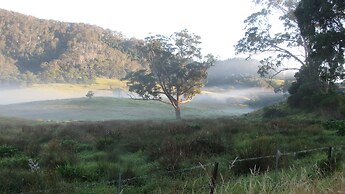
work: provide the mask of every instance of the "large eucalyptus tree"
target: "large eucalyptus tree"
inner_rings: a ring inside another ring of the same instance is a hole
[[[214,59],[212,55],[202,56],[200,45],[200,37],[183,29],[181,32],[174,32],[171,36],[155,35],[146,38],[144,43],[141,47],[141,49],[144,54],[148,68],[140,70],[136,72],[129,73],[125,78],[128,82],[129,90],[138,94],[143,100],[153,100],[165,103],[171,105],[175,109],[176,117],[177,119],[181,119],[181,104],[190,102],[195,95],[201,92],[201,88],[204,84],[205,80],[207,77],[207,70],[214,64]]]

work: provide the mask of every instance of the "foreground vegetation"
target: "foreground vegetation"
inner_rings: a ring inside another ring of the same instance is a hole
[[[118,187],[118,178],[120,173],[123,193],[208,193],[213,162],[220,162],[216,191],[222,193],[314,193],[335,192],[344,190],[344,165],[343,160],[344,150],[341,146],[345,139],[335,126],[344,125],[344,121],[329,121],[330,118],[310,113],[304,113],[289,109],[283,104],[269,107],[257,112],[241,116],[213,119],[199,119],[176,121],[163,120],[125,121],[81,122],[50,124],[24,120],[0,123],[0,191],[4,193],[35,193],[39,191],[46,193],[114,193]],[[279,161],[278,171],[273,170],[275,166],[275,158],[265,158],[231,163],[235,158],[242,159],[260,156],[275,155],[278,149],[284,153],[329,146],[334,146],[332,158],[327,160],[327,149],[323,149],[281,157]]]

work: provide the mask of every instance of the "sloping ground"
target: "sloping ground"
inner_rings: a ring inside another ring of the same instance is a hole
[[[16,117],[39,120],[69,121],[72,120],[89,120],[93,121],[100,120],[126,120],[149,119],[175,119],[175,114],[173,108],[170,106],[159,102],[135,100],[123,98],[101,97],[96,97],[91,99],[83,98],[66,99],[56,100],[40,101],[24,103],[5,105],[0,106],[0,115],[12,117]],[[223,104],[202,102],[204,103],[195,102],[182,107],[182,118],[208,118],[224,116],[231,116],[246,113],[251,111],[251,109],[247,107],[236,106]]]

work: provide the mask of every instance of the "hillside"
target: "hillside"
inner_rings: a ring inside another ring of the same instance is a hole
[[[228,88],[229,87],[233,88],[236,87],[259,87],[264,85],[264,84],[257,73],[258,67],[261,63],[257,60],[252,59],[248,60],[241,58],[232,58],[225,60],[216,62],[213,67],[211,67],[208,73],[208,77],[207,86],[220,86]]]
[[[33,82],[39,80],[43,82],[58,82],[81,83],[89,82],[95,79],[95,77],[117,78],[121,78],[130,70],[134,70],[141,67],[138,61],[132,59],[135,58],[140,58],[135,46],[141,42],[133,38],[129,39],[125,38],[119,33],[110,30],[106,30],[96,26],[78,23],[68,23],[50,20],[44,20],[21,14],[0,9],[0,83],[18,83],[22,81]]]

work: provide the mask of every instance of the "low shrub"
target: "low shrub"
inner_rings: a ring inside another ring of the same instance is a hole
[[[70,181],[79,180],[86,180],[86,177],[84,175],[83,169],[77,166],[76,166],[69,164],[65,164],[63,165],[58,165],[56,169],[62,177],[63,178],[66,180]]]
[[[322,177],[327,176],[332,174],[341,167],[342,162],[344,159],[344,153],[340,152],[334,152],[331,158],[323,159],[319,160],[316,164],[315,169],[315,173],[316,171],[317,175]]]
[[[5,145],[0,145],[0,158],[8,157],[12,157],[18,153],[19,153],[19,150],[15,147],[11,145],[3,144]]]
[[[288,115],[289,113],[284,109],[282,109],[276,106],[268,106],[270,107],[266,107],[262,110],[264,111],[263,116],[263,118],[267,118],[265,119],[272,118],[283,117]]]
[[[111,150],[112,147],[115,142],[113,139],[107,138],[103,138],[105,139],[101,139],[96,142],[96,148],[97,150],[104,151]]]
[[[343,136],[345,136],[345,120],[330,120],[328,121],[327,121],[322,125],[326,128],[324,129],[331,130],[336,130],[338,135]]]
[[[77,147],[73,141],[69,141],[67,140],[63,141],[59,141],[55,139],[52,139],[45,147],[42,151],[40,155],[41,161],[42,161],[42,165],[48,168],[49,169],[54,169],[58,166],[62,166],[68,164],[74,164],[76,163],[78,158],[77,157],[76,152],[77,154]]]
[[[12,157],[4,158],[0,159],[0,168],[4,168],[15,169],[13,168],[20,169],[29,169],[28,162],[28,160],[29,158],[25,156],[14,156],[16,157]]]
[[[256,139],[251,141],[251,143],[240,150],[238,154],[238,158],[241,159],[253,158],[265,156],[274,156],[276,155],[276,151],[277,143],[273,138],[265,136],[261,136],[263,137],[259,137]],[[248,174],[250,173],[255,169],[256,172],[262,173],[275,168],[275,157],[270,157],[272,158],[262,158],[256,159],[237,162],[234,165],[232,169],[236,176],[237,175]]]

